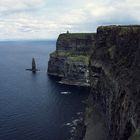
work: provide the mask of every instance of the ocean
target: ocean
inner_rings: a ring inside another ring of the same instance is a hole
[[[52,78],[47,75],[47,66],[49,58],[49,54],[55,50],[56,42],[54,41],[1,41],[0,44],[0,140],[68,140],[71,136],[70,132],[71,130],[70,126],[65,125],[69,123],[78,118],[78,112],[83,112],[85,105],[81,102],[87,98],[87,91],[77,87],[62,85],[57,82],[57,79]],[[31,62],[33,57],[35,57],[37,68],[41,70],[34,74],[30,71],[26,71],[25,69],[31,68]],[[60,94],[67,91],[71,94]]]

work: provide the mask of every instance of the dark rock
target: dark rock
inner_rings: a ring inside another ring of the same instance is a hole
[[[96,126],[92,126],[96,123],[94,117],[98,115],[94,115],[95,111],[93,111],[93,104],[96,104],[99,114],[101,121],[105,122],[106,132],[107,140],[123,140],[134,139],[135,135],[139,140],[140,116],[140,26],[102,26],[97,29],[97,34],[73,34],[69,33],[65,34],[61,34],[58,38],[57,42],[56,51],[50,55],[50,59],[48,65],[48,74],[58,76],[62,78],[60,82],[65,84],[83,86],[90,86],[91,90],[90,103],[86,103],[88,106],[88,110],[89,122],[94,122],[88,127],[88,124],[84,125],[79,124],[76,130],[78,135],[76,135],[76,140],[82,139],[86,133],[90,134],[90,139],[93,139],[92,135],[86,131],[87,126],[88,128],[87,131],[94,132],[90,129],[96,130]],[[102,124],[102,122],[97,124]]]
[[[51,54],[50,55],[50,59],[48,63],[48,74],[50,75],[57,76],[62,78],[60,82],[58,83],[70,85],[81,86],[87,87],[90,86],[89,75],[89,59],[92,49],[93,44],[94,42],[95,34],[91,33],[84,33],[80,34],[69,33],[65,33],[67,34],[63,34],[59,35],[56,45],[56,51]]]
[[[134,134],[137,128],[140,127],[140,60],[140,26],[107,26],[103,27],[99,27],[97,30],[96,41],[93,53],[90,62],[90,78],[92,90],[90,91],[93,93],[94,99],[99,105],[106,119],[106,123],[108,128],[108,135],[111,140],[128,140],[129,137]],[[93,91],[96,90],[96,92]]]
[[[40,70],[36,68],[36,65],[35,60],[36,59],[32,58],[32,68],[31,69],[27,69],[25,70],[32,71],[33,73],[37,73],[35,72]]]

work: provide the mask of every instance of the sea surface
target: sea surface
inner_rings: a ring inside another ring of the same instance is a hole
[[[55,50],[55,41],[5,41],[0,43],[0,140],[67,140],[71,137],[70,130],[69,126],[65,125],[77,118],[77,112],[83,111],[85,105],[81,102],[87,98],[86,91],[82,89],[70,86],[66,86],[58,84],[55,79],[48,77],[47,72],[47,65],[49,57],[49,54]],[[40,71],[35,74],[29,71],[26,71],[27,68],[31,68],[31,62],[33,57],[35,58],[37,67]],[[61,92],[66,92],[70,92],[70,94],[61,94]]]

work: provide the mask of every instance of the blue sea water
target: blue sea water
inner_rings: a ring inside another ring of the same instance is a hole
[[[6,41],[4,42],[0,42],[0,140],[66,140],[70,137],[69,128],[65,124],[72,121],[76,117],[76,113],[84,110],[84,105],[81,101],[86,99],[87,95],[85,90],[79,88],[68,86],[61,85],[47,75],[47,65],[49,57],[49,53],[55,50],[55,41]],[[33,74],[29,71],[24,70],[31,67],[31,61],[33,56],[36,60],[37,68],[41,70],[35,74]],[[65,91],[70,91],[72,94],[66,95],[60,94]]]

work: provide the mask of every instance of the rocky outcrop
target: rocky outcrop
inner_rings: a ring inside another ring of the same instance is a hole
[[[33,74],[34,72],[34,75],[37,71],[41,71],[40,70],[36,68],[36,65],[35,60],[36,59],[32,58],[32,68],[30,69],[25,69],[28,71],[32,71]]]
[[[127,140],[138,131],[140,126],[140,26],[107,26],[103,27],[98,27],[97,32],[95,45],[90,62],[90,73],[91,89],[91,93],[95,102],[99,105],[102,115],[106,121],[106,128],[108,131],[108,139],[115,140]]]
[[[66,33],[64,34],[60,34],[57,40],[56,47],[56,51],[51,54],[50,55],[50,59],[48,63],[48,74],[50,75],[57,76],[62,78],[60,82],[60,83],[64,84],[80,86],[90,86],[89,77],[89,57],[91,53],[92,48],[94,41],[95,35],[92,33]]]

